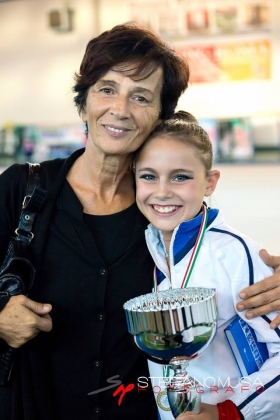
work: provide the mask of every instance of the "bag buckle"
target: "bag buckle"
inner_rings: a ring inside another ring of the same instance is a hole
[[[26,195],[23,200],[22,207],[22,209],[25,209],[27,206],[31,198],[31,197],[30,195]]]
[[[19,238],[19,236],[23,236],[31,240],[34,238],[34,234],[31,232],[29,232],[23,231],[18,228],[15,231],[16,234]],[[22,233],[25,232],[25,234]]]

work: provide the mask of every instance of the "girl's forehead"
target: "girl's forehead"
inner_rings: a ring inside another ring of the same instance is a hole
[[[179,136],[166,133],[157,133],[156,135],[147,140],[142,149],[140,153],[146,149],[152,149],[157,148],[161,150],[165,149],[169,149],[174,147],[174,144],[176,144],[176,149],[180,148],[181,149],[187,148],[188,149],[195,149],[195,147],[185,139]]]
[[[141,150],[135,160],[136,168],[148,164],[149,167],[156,166],[162,162],[169,167],[177,166],[180,161],[181,167],[184,163],[188,166],[190,162],[199,166],[205,167],[205,164],[198,149],[194,145],[189,143],[183,139],[171,135],[171,136],[164,134],[162,137],[159,133],[147,141],[147,142]]]
[[[184,140],[176,137],[162,135],[164,136],[158,135],[148,140],[139,153],[137,161],[145,159],[150,157],[155,158],[159,158],[165,154],[171,159],[179,158],[183,158],[187,156],[192,156],[196,158],[196,154],[197,150],[193,145],[183,141]]]

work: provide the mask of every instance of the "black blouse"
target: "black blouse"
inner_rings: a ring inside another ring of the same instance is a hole
[[[149,377],[146,359],[137,352],[127,331],[125,316],[122,306],[128,299],[151,291],[153,264],[147,251],[144,235],[147,222],[135,205],[119,213],[107,216],[94,216],[83,214],[83,209],[70,185],[65,181],[53,212],[40,273],[40,285],[36,294],[37,301],[52,303],[53,329],[51,333],[41,334],[37,341],[44,345],[57,413],[57,419],[62,420],[126,419],[143,420],[142,418],[157,419],[157,411],[151,386],[145,391],[138,391],[138,378],[142,376]],[[112,376],[126,387],[132,383],[135,387],[124,396],[122,403],[118,405],[120,394],[113,396],[117,386],[108,390],[95,393],[100,389],[109,386]],[[34,377],[35,383],[41,378]]]

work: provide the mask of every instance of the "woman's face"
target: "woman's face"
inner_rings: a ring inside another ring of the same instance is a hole
[[[82,114],[82,120],[88,124],[88,142],[87,147],[96,152],[107,155],[123,155],[132,153],[140,147],[149,134],[159,122],[159,117],[161,106],[161,92],[163,80],[163,73],[161,68],[158,69],[148,77],[142,80],[134,80],[129,77],[130,72],[136,65],[127,63],[113,68],[97,81],[89,90],[85,108]]]
[[[201,208],[204,196],[210,196],[214,190],[219,177],[219,171],[211,171],[207,177],[205,166],[199,158],[193,146],[187,144],[183,141],[175,138],[160,135],[150,140],[142,150],[136,162],[135,171],[137,192],[136,197],[137,204],[140,210],[153,225],[162,231],[164,238],[170,238],[174,229],[182,222],[189,220],[197,215]]]

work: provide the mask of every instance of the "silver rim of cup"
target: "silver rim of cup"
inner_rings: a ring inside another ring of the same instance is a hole
[[[142,333],[168,334],[166,335],[178,334],[192,327],[199,325],[208,325],[214,323],[217,317],[217,310],[214,289],[206,288],[189,287],[184,289],[172,289],[139,296],[128,301],[123,306],[126,314],[128,330],[133,336]]]

